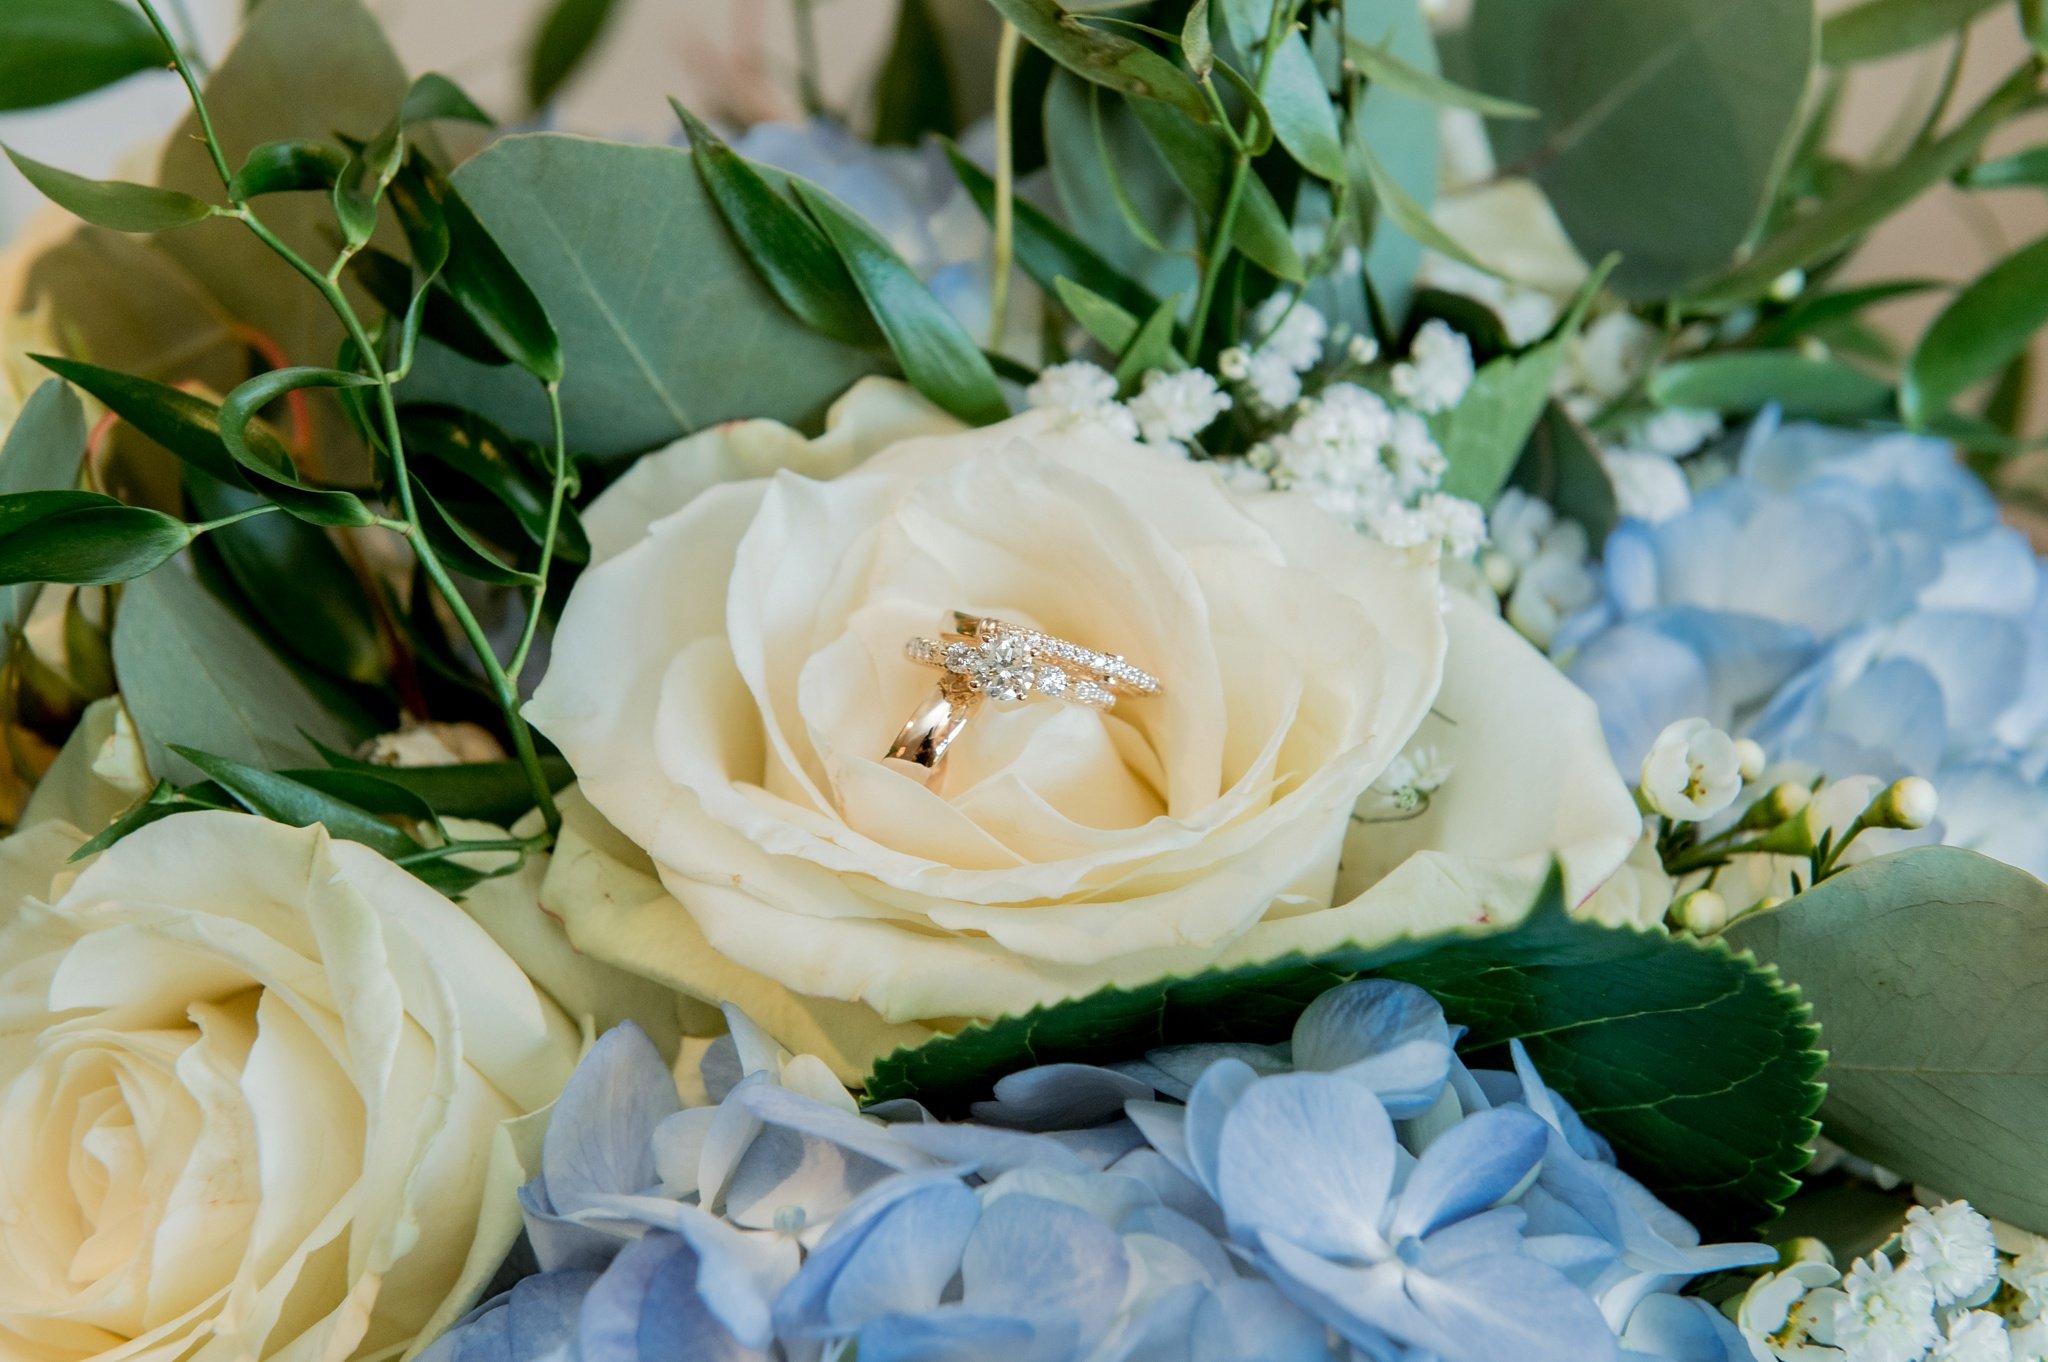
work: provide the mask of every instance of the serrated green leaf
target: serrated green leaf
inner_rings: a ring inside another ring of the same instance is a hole
[[[0,110],[30,109],[55,104],[97,90],[138,72],[168,64],[169,56],[152,28],[135,9],[112,0],[9,0],[0,7]]]
[[[1717,944],[1600,926],[1568,917],[1554,875],[1541,902],[1519,928],[1506,933],[1402,942],[1375,950],[1351,948],[1116,989],[968,1028],[878,1061],[866,1085],[870,1100],[913,1096],[941,1115],[960,1114],[1006,1073],[1040,1063],[1126,1061],[1160,1045],[1226,1040],[1268,1042],[1284,1039],[1304,1007],[1328,988],[1368,973],[1406,979],[1435,993],[1452,1022],[1472,1028],[1463,1047],[1475,1053],[1521,1038],[1545,1079],[1615,1146],[1624,1166],[1710,1234],[1747,1232],[1769,1218],[1798,1185],[1795,1175],[1809,1156],[1821,1063],[1807,1009],[1774,972]]]
[[[165,570],[139,579],[124,590],[113,634],[114,661],[121,692],[155,772],[179,780],[192,780],[192,769],[169,752],[169,743],[184,743],[253,765],[273,768],[298,764],[311,755],[309,739],[343,749],[361,738],[317,700],[302,682],[225,606],[185,573]]]
[[[1957,847],[1927,847],[1878,858],[1830,879],[1778,909],[1743,918],[1725,933],[1730,942],[1776,964],[1810,1001],[1830,1057],[1827,1101],[1821,1112],[1828,1136],[1863,1157],[2033,1231],[2048,1229],[2048,1165],[2040,1159],[2038,1133],[2048,1119],[2048,1017],[2038,1005],[2042,981],[2048,978],[2048,887],[2023,871]]]
[[[1167,58],[1135,42],[1091,27],[1066,11],[1054,0],[989,0],[993,7],[1031,42],[1066,69],[1082,79],[1141,101],[1164,103],[1199,125],[1208,123],[1212,115],[1200,91],[1188,75]]]
[[[2048,238],[2040,239],[2006,258],[1955,297],[1922,336],[1900,381],[1900,408],[1909,424],[1920,426],[1947,412],[1965,390],[1997,373],[2028,348],[2037,332],[2048,323]]]
[[[1843,420],[1880,414],[1890,401],[1892,388],[1888,382],[1834,359],[1811,356],[1797,350],[1733,351],[1682,361],[1662,367],[1649,380],[1649,395],[1658,405],[1747,414],[1775,404],[1791,417]]]
[[[123,181],[93,180],[37,161],[5,147],[7,156],[26,179],[48,199],[89,223],[120,232],[149,234],[169,231],[205,220],[216,213],[215,207],[200,199],[176,190]]]
[[[942,408],[975,425],[986,425],[1005,419],[1009,412],[991,365],[964,330],[876,232],[830,194],[801,180],[791,181],[796,194],[838,252],[913,387]]]
[[[1869,0],[1828,16],[1821,29],[1821,53],[1824,61],[1838,65],[1878,60],[1920,47],[1966,26],[2003,0]]]
[[[194,536],[192,527],[159,511],[127,505],[95,492],[39,491],[0,495],[0,585],[35,582],[101,585],[128,581],[151,572],[189,544]]]
[[[1158,299],[1145,288],[1120,272],[1097,252],[1026,200],[1015,200],[1015,260],[1045,291],[1055,291],[1066,279],[1131,314],[1146,315],[1158,306]],[[996,192],[994,179],[948,142],[945,149],[956,175],[984,216],[993,221]]]
[[[775,190],[765,177],[677,101],[670,102],[689,137],[692,160],[722,218],[757,273],[790,312],[817,331],[851,346],[874,346],[884,341],[855,283],[829,238],[817,224]]]
[[[593,49],[616,8],[615,0],[557,0],[537,31],[528,57],[527,92],[530,105],[537,109],[549,102]]]
[[[1114,302],[1097,294],[1071,279],[1063,277],[1055,280],[1055,290],[1062,303],[1085,330],[1111,354],[1122,354],[1134,341],[1141,325],[1140,318]]]
[[[236,201],[283,192],[332,190],[350,161],[345,151],[328,143],[304,139],[266,142],[252,149],[232,178],[228,194]]]
[[[1445,492],[1489,506],[1520,459],[1529,437],[1549,402],[1550,388],[1562,358],[1563,342],[1554,340],[1519,356],[1502,356],[1479,369],[1468,392],[1455,407],[1432,419],[1432,426],[1448,465],[1442,486]]]
[[[1328,182],[1340,183],[1347,177],[1347,162],[1339,130],[1336,112],[1305,37],[1298,31],[1292,31],[1274,48],[1271,68],[1263,83],[1264,103],[1276,137],[1301,166]]]
[[[876,82],[874,142],[879,145],[919,146],[927,135],[951,137],[958,128],[943,32],[932,14],[931,0],[901,0],[894,37]]]
[[[1345,58],[1380,89],[1442,107],[1464,109],[1494,118],[1525,119],[1539,117],[1539,111],[1531,106],[1469,89],[1432,72],[1404,61],[1384,45],[1377,45],[1347,34],[1344,41]]]

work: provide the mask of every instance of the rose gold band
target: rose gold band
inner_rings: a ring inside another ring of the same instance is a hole
[[[926,786],[936,786],[941,778],[947,750],[981,702],[981,696],[958,677],[948,675],[942,680],[906,723],[886,754],[886,759],[907,762],[924,769]]]

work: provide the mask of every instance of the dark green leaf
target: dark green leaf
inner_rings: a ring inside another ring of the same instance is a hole
[[[1504,356],[1480,367],[1468,392],[1456,406],[1431,421],[1448,466],[1442,486],[1445,492],[1489,506],[1520,460],[1529,437],[1548,405],[1551,385],[1562,357],[1563,342],[1554,340],[1519,356]]]
[[[1821,29],[1821,56],[1829,64],[1859,63],[1885,58],[1924,45],[1964,27],[2002,0],[1865,0],[1860,5],[1829,15]]]
[[[438,553],[453,571],[478,581],[500,586],[529,587],[537,584],[534,574],[506,565],[495,551],[486,545],[429,490],[414,474],[413,494],[422,511],[421,525]]]
[[[1934,280],[1901,280],[1856,287],[1830,293],[1816,292],[1805,295],[1783,312],[1765,322],[1758,331],[1758,342],[1765,346],[1779,346],[1854,317],[1870,306],[1945,286]]]
[[[76,484],[88,434],[83,405],[70,386],[55,378],[38,386],[0,441],[0,494],[69,489]],[[34,583],[0,589],[0,618],[17,630],[25,626],[40,590]]]
[[[96,181],[42,163],[7,148],[6,153],[23,176],[50,200],[87,222],[125,233],[157,233],[187,226],[213,216],[216,210],[203,200],[175,190],[121,181]]]
[[[1541,903],[1517,930],[1491,936],[1407,940],[1373,951],[1353,947],[1114,990],[968,1028],[879,1061],[866,1086],[869,1099],[916,1097],[941,1115],[958,1115],[1005,1073],[1038,1063],[1128,1061],[1154,1046],[1221,1040],[1267,1042],[1284,1039],[1306,1003],[1336,984],[1366,973],[1409,979],[1439,996],[1451,1021],[1472,1028],[1464,1047],[1479,1052],[1521,1038],[1546,1081],[1613,1143],[1624,1165],[1709,1233],[1741,1233],[1766,1220],[1793,1191],[1813,1133],[1821,1062],[1806,1009],[1773,972],[1717,944],[1602,927],[1567,917],[1555,878]]]
[[[375,386],[372,380],[360,375],[313,367],[298,367],[265,372],[246,381],[230,393],[218,412],[219,437],[237,464],[252,473],[260,484],[289,513],[312,524],[343,527],[373,524],[376,517],[353,493],[309,487],[289,467],[281,472],[275,465],[275,449],[259,445],[253,420],[262,408],[291,392],[312,388],[355,388]]]
[[[83,696],[96,699],[113,694],[116,689],[108,634],[86,617],[83,607],[84,592],[71,592],[64,601],[64,651],[66,670],[72,686]]]
[[[423,307],[414,291],[414,274],[409,264],[371,246],[350,260],[351,274],[390,316],[404,318],[418,310],[422,335],[481,365],[502,366],[510,362],[436,278],[425,287]]]
[[[1144,315],[1156,308],[1159,301],[1144,287],[1128,278],[1092,249],[1035,206],[1020,198],[1015,201],[1015,255],[1018,264],[1046,291],[1055,291],[1064,278],[1131,314]],[[957,176],[983,214],[993,221],[996,187],[993,178],[948,143],[946,151]]]
[[[2048,1229],[2048,1166],[2039,1157],[2037,1133],[2048,1118],[2048,1017],[2038,1005],[2041,983],[2048,978],[2048,887],[2027,873],[1969,851],[1931,846],[1876,859],[1832,878],[1774,911],[1743,918],[1725,934],[1738,948],[1752,950],[1796,980],[1814,1009],[1830,1059],[1823,1119],[1830,1138],[1904,1176],[2034,1231]]]
[[[793,314],[819,332],[850,345],[872,347],[883,340],[851,275],[821,228],[774,189],[763,175],[676,101],[670,101],[688,133],[693,160],[706,189],[733,236],[761,278]]]
[[[854,380],[881,367],[875,357],[821,336],[787,313],[737,248],[684,150],[545,134],[503,138],[461,166],[453,181],[544,304],[575,364],[561,393],[570,447],[602,460],[637,454],[727,419],[756,418],[811,425]],[[408,401],[442,401],[477,411],[522,440],[551,440],[549,415],[540,389],[517,370],[483,370],[428,347],[401,392]]]
[[[320,824],[336,837],[368,846],[394,860],[420,850],[420,844],[392,825],[340,799],[281,774],[259,769],[180,744],[170,749],[214,781],[252,813],[299,828]]]
[[[520,764],[510,761],[399,768],[375,766],[330,751],[322,754],[341,773],[372,774],[379,780],[413,792],[440,817],[476,819],[509,826],[534,807],[532,790]],[[567,763],[558,757],[542,757],[542,766],[552,789],[560,790],[575,778]],[[286,773],[318,785],[309,772],[295,771]]]
[[[1772,283],[1789,270],[1805,268],[1835,254],[1970,160],[1993,131],[2033,97],[2034,73],[2029,69],[2016,73],[1958,126],[1941,138],[1919,146],[1892,165],[1865,172],[1813,211],[1773,236],[1736,267],[1689,291],[1685,301],[1690,305],[1725,308],[1743,306],[1764,295]]]
[[[1211,29],[1212,19],[1209,0],[1195,0],[1184,22],[1181,37],[1183,55],[1190,68],[1198,79],[1208,79],[1216,61]]]
[[[1121,354],[1116,372],[1119,387],[1127,392],[1136,389],[1146,374],[1155,370],[1174,371],[1186,368],[1188,362],[1174,349],[1173,328],[1179,300],[1175,297],[1164,301],[1142,324],[1128,346]]]
[[[1489,125],[1501,165],[1535,176],[1579,251],[1589,260],[1617,251],[1624,257],[1614,287],[1630,297],[1663,297],[1726,266],[1753,235],[1800,128],[1816,42],[1813,0],[1478,0],[1470,32],[1478,88],[1541,110],[1539,119]]]
[[[1836,360],[1811,356],[1796,350],[1728,352],[1675,363],[1659,369],[1650,379],[1649,394],[1659,405],[1746,414],[1776,403],[1788,416],[1821,419],[1846,419],[1879,414],[1891,398],[1889,383]]]
[[[37,362],[91,394],[121,419],[186,462],[216,478],[234,485],[245,485],[245,481],[220,438],[218,407],[202,398],[150,380],[69,359],[37,355]],[[284,473],[290,466],[282,445],[267,450],[272,473]]]
[[[1234,154],[1219,128],[1189,123],[1171,107],[1140,101],[1131,107],[1162,159],[1205,221],[1214,222],[1223,209]],[[1256,174],[1249,171],[1232,232],[1232,244],[1247,257],[1282,279],[1300,282],[1306,273],[1285,218],[1270,190]]]
[[[526,464],[508,437],[474,414],[450,408],[408,408],[402,416],[406,446],[416,461],[424,459],[446,466],[504,506],[536,546],[546,539],[551,489],[530,477]],[[587,561],[590,545],[573,510],[565,506],[558,529],[557,555],[574,562]]]
[[[1197,124],[1208,124],[1212,115],[1200,91],[1188,75],[1167,58],[1135,42],[1088,26],[1053,0],[989,0],[992,5],[1029,40],[1074,75],[1139,100],[1164,102]]]
[[[1918,426],[1947,411],[1966,389],[1992,376],[2028,347],[2037,331],[2048,324],[2048,238],[2041,239],[2005,259],[1953,299],[1922,337],[1901,379],[1900,407],[1908,422]]]
[[[1554,505],[1559,514],[1585,527],[1595,557],[1619,518],[1618,496],[1591,434],[1559,404],[1552,401],[1532,433],[1512,479],[1515,486]]]
[[[1141,324],[1139,318],[1116,303],[1099,295],[1070,279],[1062,277],[1055,282],[1057,295],[1077,322],[1099,343],[1112,354],[1122,354],[1137,336]]]
[[[364,812],[382,817],[402,817],[424,825],[435,826],[440,821],[436,812],[416,791],[384,778],[383,771],[395,768],[353,769],[328,767],[287,770],[276,774],[325,795],[354,806]]]
[[[2023,33],[2038,55],[2048,55],[2048,4],[2041,0],[2019,0],[2019,8]]]
[[[264,143],[251,150],[233,177],[229,190],[230,198],[238,201],[274,193],[300,191],[331,191],[350,159],[339,147],[317,141],[297,139]]]
[[[168,65],[169,56],[156,34],[137,11],[114,0],[9,0],[0,6],[0,110],[29,109],[57,103],[94,91],[142,70]]]
[[[900,0],[898,20],[893,40],[877,81],[874,141],[881,145],[919,145],[926,135],[952,136],[957,127],[943,33],[932,15],[931,0]]]
[[[990,364],[960,326],[879,235],[831,195],[802,181],[791,181],[799,197],[839,253],[913,387],[942,408],[975,425],[1004,420],[1009,412]]]
[[[1967,169],[1958,176],[1958,182],[1967,188],[1986,189],[2017,187],[2035,188],[2048,186],[2048,146],[2037,146],[1979,163]]]
[[[171,815],[201,809],[218,809],[229,807],[224,798],[219,803],[200,792],[178,790],[167,780],[160,780],[154,790],[76,850],[68,859],[73,862],[81,861],[102,851],[136,831]]]
[[[418,77],[409,89],[401,107],[399,122],[404,126],[439,120],[462,121],[489,127],[494,125],[494,120],[451,80],[437,73],[429,72]]]
[[[1406,63],[1387,47],[1348,36],[1344,43],[1345,58],[1380,89],[1443,107],[1465,109],[1500,119],[1525,119],[1539,117],[1539,111],[1527,105],[1491,96],[1456,84],[1431,71]]]
[[[65,491],[42,491],[0,495],[0,585],[37,582],[101,585],[132,580],[154,570],[191,542],[194,531],[182,521],[147,508],[128,506],[100,494]]]
[[[1063,219],[1075,235],[1124,276],[1138,282],[1154,297],[1195,288],[1198,281],[1193,261],[1197,227],[1192,209],[1126,102],[1057,69],[1047,87],[1042,120],[1048,163]]]
[[[537,109],[549,102],[595,45],[615,8],[615,0],[557,0],[538,30],[528,58],[527,91],[530,104]]]
[[[1306,39],[1299,31],[1292,31],[1274,48],[1271,68],[1263,84],[1264,104],[1277,139],[1301,166],[1328,182],[1341,183],[1347,176],[1347,164],[1334,106]]]
[[[564,372],[561,342],[545,307],[453,185],[420,155],[410,156],[399,178],[413,192],[403,200],[394,196],[394,207],[417,224],[427,224],[437,214],[447,233],[447,261],[440,273],[449,290],[496,347],[543,383],[559,382]]]
[[[307,736],[334,747],[350,747],[360,737],[329,712],[287,667],[234,614],[185,573],[165,570],[139,579],[124,590],[113,634],[115,668],[123,698],[143,741],[153,772],[189,780],[191,768],[173,757],[166,744],[183,741],[252,764],[274,767],[299,764],[312,755]]]

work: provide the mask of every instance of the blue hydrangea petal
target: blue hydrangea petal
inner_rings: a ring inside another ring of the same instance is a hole
[[[740,1345],[704,1304],[695,1284],[696,1256],[687,1244],[675,1236],[656,1231],[627,1246],[588,1291],[578,1323],[577,1362],[765,1362],[769,1354]]]
[[[835,1331],[854,1332],[873,1318],[892,1313],[917,1314],[938,1307],[942,1293],[958,1271],[968,1237],[981,1217],[981,1207],[973,1192],[958,1182],[935,1183],[896,1203],[861,1241],[858,1251],[849,1256],[835,1274],[822,1302],[824,1322]]]
[[[964,1251],[961,1266],[964,1303],[970,1308],[1040,1320],[1061,1317],[1073,1320],[1077,1342],[1086,1348],[1105,1333],[1123,1299],[1131,1268],[1119,1234],[1088,1213],[1065,1203],[1020,1192],[987,1203]]]
[[[652,1141],[659,1123],[682,1108],[672,1073],[653,1043],[638,1026],[628,1021],[602,1036],[576,1068],[555,1107],[543,1145],[542,1174],[554,1213],[573,1217],[593,1195],[637,1193],[656,1183]]]
[[[1411,984],[1382,979],[1358,980],[1327,991],[1312,1002],[1297,1021],[1292,1038],[1292,1054],[1296,1070],[1336,1072],[1371,1089],[1394,1119],[1418,1116],[1435,1104],[1448,1079],[1452,1055],[1452,1038],[1440,1004],[1425,990]]]
[[[1216,1183],[1221,1206],[1235,1231],[1270,1231],[1325,1256],[1373,1259],[1390,1252],[1380,1229],[1393,1186],[1397,1148],[1390,1118],[1369,1089],[1332,1075],[1300,1073],[1259,1080],[1230,1109],[1218,1146]]]
[[[1071,1130],[1089,1126],[1121,1112],[1127,1100],[1150,1098],[1153,1090],[1144,1082],[1105,1068],[1081,1064],[1051,1064],[1013,1072],[994,1084],[994,1100],[974,1103],[971,1113],[976,1120],[1012,1129],[1032,1131]]]
[[[1225,1223],[1220,1210],[1209,1195],[1189,1176],[1182,1165],[1177,1165],[1156,1147],[1147,1146],[1133,1151],[1112,1166],[1112,1170],[1122,1175],[1136,1178],[1151,1187],[1164,1206],[1202,1226],[1212,1234],[1225,1234]]]
[[[889,1128],[892,1138],[963,1173],[975,1172],[990,1180],[1014,1168],[1038,1166],[1080,1173],[1090,1171],[1087,1162],[1059,1142],[1027,1133],[966,1124],[937,1123],[928,1125],[904,1125]]]
[[[1188,1362],[1325,1362],[1331,1356],[1326,1327],[1291,1302],[1269,1282],[1235,1278],[1204,1299],[1195,1311]]]
[[[1708,715],[1714,701],[1706,664],[1689,646],[1653,628],[1627,623],[1594,638],[1581,648],[1566,668],[1568,677],[1596,701],[1611,755],[1622,771],[1636,771],[1661,730],[1679,719]]]
[[[1220,1226],[1206,1225],[1187,1215],[1163,1205],[1141,1207],[1128,1214],[1116,1228],[1125,1235],[1150,1235],[1172,1244],[1199,1265],[1212,1284],[1226,1283],[1237,1279],[1233,1261],[1218,1239]]]
[[[964,1186],[949,1172],[904,1175],[880,1185],[835,1220],[815,1245],[792,1281],[776,1299],[774,1310],[777,1332],[785,1338],[823,1337],[834,1332],[828,1312],[831,1291],[841,1271],[859,1255],[869,1236],[879,1231],[902,1204],[928,1195],[947,1199]]]
[[[1661,1362],[1750,1362],[1752,1355],[1739,1330],[1704,1299],[1657,1293],[1643,1300],[1632,1313],[1620,1341],[1630,1357],[1654,1358]]]
[[[1224,1042],[1193,1044],[1158,1048],[1147,1053],[1147,1064],[1159,1076],[1152,1080],[1157,1091],[1184,1103],[1204,1073],[1218,1061],[1227,1058],[1242,1061],[1262,1076],[1287,1072],[1293,1067],[1287,1046]]]
[[[1620,1351],[1612,1330],[1591,1297],[1555,1269],[1518,1254],[1470,1258],[1437,1273],[1408,1273],[1405,1292],[1434,1335],[1416,1340],[1434,1349],[1447,1362],[1497,1362],[1508,1357],[1520,1362],[1616,1362]]]
[[[1063,1362],[1074,1355],[1070,1324],[1063,1330],[1045,1327],[1038,1322],[999,1314],[954,1308],[913,1316],[885,1316],[868,1324],[859,1335],[857,1355],[864,1362],[986,1362],[998,1358],[1006,1362]]]
[[[1546,1150],[1550,1128],[1539,1118],[1525,1109],[1507,1108],[1474,1114],[1430,1144],[1401,1190],[1389,1232],[1396,1238],[1427,1236],[1447,1225],[1489,1209],[1515,1191],[1536,1168]]]
[[[1196,1182],[1220,1201],[1217,1190],[1219,1147],[1224,1125],[1234,1105],[1260,1078],[1243,1060],[1226,1059],[1213,1064],[1192,1089],[1186,1105],[1182,1127],[1188,1170]],[[1143,1104],[1133,1103],[1126,1109],[1151,1139],[1150,1132],[1137,1114]]]

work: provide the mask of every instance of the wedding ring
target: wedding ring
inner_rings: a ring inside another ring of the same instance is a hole
[[[907,641],[904,654],[910,661],[945,672],[937,687],[904,726],[887,753],[887,759],[908,762],[927,771],[927,784],[936,783],[947,751],[983,700],[1007,705],[1043,697],[1098,710],[1112,709],[1121,694],[1136,697],[1155,695],[1161,690],[1159,679],[1122,658],[995,618],[954,612],[955,631],[937,638],[919,637]]]

